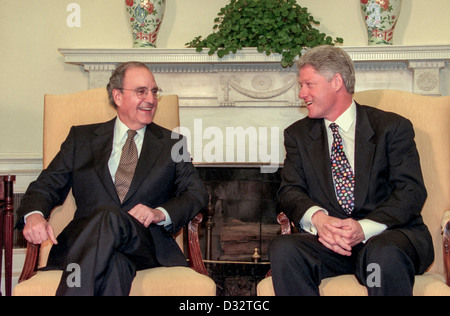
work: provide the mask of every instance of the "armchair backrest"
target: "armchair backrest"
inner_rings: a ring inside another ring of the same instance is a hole
[[[413,123],[416,134],[416,141],[421,160],[421,164],[425,182],[428,192],[428,197],[422,213],[425,221],[431,232],[435,249],[435,262],[430,270],[442,274],[444,273],[441,227],[442,216],[446,210],[450,210],[450,96],[440,97],[423,96],[405,92],[389,90],[375,90],[356,93],[354,97],[357,102],[363,105],[370,105],[386,111],[393,112],[408,118]]]
[[[117,112],[112,105],[110,105],[106,88],[99,88],[71,94],[61,95],[45,95],[44,100],[44,134],[43,167],[47,167],[59,151],[61,145],[67,136],[72,126],[98,123],[107,121],[117,116]],[[157,124],[168,129],[172,130],[180,126],[178,96],[163,96],[159,101],[157,110],[154,121]],[[53,211],[50,219],[50,223],[54,229],[57,236],[62,231],[73,218],[76,208],[75,201],[71,192],[64,204]],[[49,241],[41,246],[38,263],[38,267],[45,267],[52,244]],[[177,241],[180,246],[183,244],[183,235],[181,234],[177,237]]]

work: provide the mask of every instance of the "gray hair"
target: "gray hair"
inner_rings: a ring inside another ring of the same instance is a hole
[[[300,70],[306,66],[310,66],[312,67],[323,76],[329,80],[331,80],[334,75],[339,73],[342,77],[348,93],[353,94],[355,93],[355,85],[356,81],[354,65],[352,60],[348,54],[342,49],[334,46],[325,45],[316,47],[310,50],[302,56],[297,63],[298,70]]]

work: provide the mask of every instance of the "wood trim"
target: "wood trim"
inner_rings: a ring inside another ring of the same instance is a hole
[[[188,242],[189,246],[188,253],[190,261],[191,267],[196,271],[201,274],[208,276],[208,273],[206,268],[202,257],[198,235],[198,230],[201,223],[203,219],[203,215],[200,213],[188,224]]]

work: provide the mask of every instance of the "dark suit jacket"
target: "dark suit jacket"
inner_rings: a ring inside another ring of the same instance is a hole
[[[405,234],[413,244],[421,258],[421,271],[425,271],[434,260],[434,254],[431,236],[422,219],[421,211],[427,196],[422,175],[419,158],[414,139],[415,135],[411,122],[401,116],[357,104],[357,115],[355,145],[355,210],[352,216],[355,220],[366,219],[387,225],[388,229],[397,229]],[[332,176],[326,127],[323,119],[318,120],[306,118],[289,127],[285,132],[285,144],[287,155],[282,176],[282,183],[279,192],[279,202],[281,210],[297,225],[307,210],[316,205],[327,210],[331,216],[343,219],[348,217],[337,202]]]
[[[149,226],[156,248],[156,256],[162,266],[186,265],[186,260],[172,236],[197,215],[207,203],[207,195],[203,185],[191,161],[176,163],[171,156],[173,147],[180,139],[171,140],[171,132],[155,124],[151,124],[147,127],[140,157],[132,184],[123,204],[120,203],[108,166],[112,150],[115,119],[106,123],[84,126],[73,127],[58,154],[49,166],[28,189],[18,210],[19,221],[18,226],[23,226],[23,216],[32,211],[39,210],[48,218],[52,209],[64,202],[72,187],[77,207],[73,223],[87,217],[97,208],[107,206],[118,207],[127,212],[140,203],[152,208],[164,207],[171,217],[173,224],[170,231],[156,225]],[[75,233],[76,225],[70,224],[63,233],[69,235]],[[179,152],[180,156],[187,153]]]

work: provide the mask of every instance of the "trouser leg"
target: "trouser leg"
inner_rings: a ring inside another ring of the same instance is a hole
[[[57,291],[57,295],[71,295],[75,296],[92,295],[128,295],[137,270],[159,266],[155,254],[154,244],[149,231],[127,213],[122,211],[118,208],[105,208],[97,210],[86,222],[67,254],[65,266],[68,267],[71,263],[79,266],[81,286],[74,286],[66,281],[73,276],[73,270],[65,270]]]
[[[415,276],[418,272],[419,257],[415,249],[409,240],[403,233],[394,230],[386,232],[369,240],[366,245],[362,244],[358,245],[353,248],[351,257],[345,257],[335,253],[325,247],[318,241],[317,237],[309,234],[297,234],[278,237],[271,245],[270,254],[273,282],[276,295],[284,296],[297,295],[313,296],[319,295],[319,286],[323,279],[339,275],[350,274],[355,274],[360,283],[367,287],[370,296],[408,296],[413,294]]]
[[[419,260],[417,252],[409,240],[402,232],[395,231],[387,231],[380,235],[371,239],[363,249],[359,252],[355,272],[356,276],[360,282],[367,287],[369,295],[374,296],[412,296],[416,272],[417,274]]]
[[[317,237],[309,234],[304,233],[278,237],[270,246],[270,257],[272,272],[272,277],[276,295],[281,296],[316,296],[320,295],[319,286],[322,280],[329,277],[337,275],[353,273],[353,262],[352,258],[341,256],[329,250],[320,243]]]

